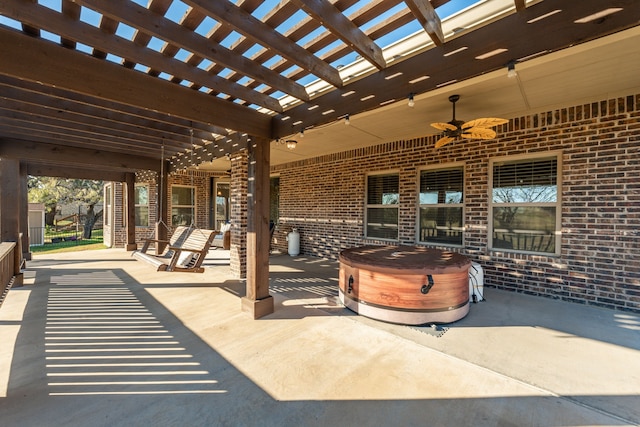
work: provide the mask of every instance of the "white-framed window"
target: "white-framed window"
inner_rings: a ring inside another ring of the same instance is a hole
[[[554,254],[558,254],[560,249],[561,203],[560,184],[561,158],[559,153],[546,154],[534,157],[511,157],[490,160],[490,185],[489,204],[490,225],[489,242],[490,248],[499,250]]]
[[[464,225],[463,219],[464,209],[463,203],[464,199],[464,165],[453,165],[445,168],[432,168],[421,170],[419,176],[418,237],[418,242],[442,245],[453,245],[462,246]]]
[[[365,237],[388,240],[398,240],[399,194],[399,174],[392,171],[391,173],[371,174],[367,176],[366,195],[365,224]]]
[[[173,226],[196,224],[196,219],[195,214],[196,210],[195,195],[195,187],[189,186],[173,185],[171,188],[171,222]]]
[[[144,184],[135,184],[134,195],[135,221],[135,226],[142,227],[149,227],[149,189],[148,185]]]

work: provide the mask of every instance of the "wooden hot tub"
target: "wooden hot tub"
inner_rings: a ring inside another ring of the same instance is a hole
[[[339,296],[342,303],[348,308],[361,315],[393,323],[416,325],[428,323],[449,323],[463,318],[469,312],[469,269],[472,261],[461,254],[423,247],[403,246],[365,246],[347,249],[340,252]]]

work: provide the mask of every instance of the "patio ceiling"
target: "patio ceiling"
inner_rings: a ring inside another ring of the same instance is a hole
[[[530,1],[520,0],[487,0],[465,9],[449,0],[341,0],[326,2],[308,0],[264,1],[150,0],[145,6],[130,0],[0,0],[0,157],[18,157],[29,163],[30,174],[87,174],[93,170],[124,171],[159,168],[159,158],[170,159],[172,170],[200,163],[218,171],[229,169],[225,155],[242,147],[249,136],[272,140],[272,164],[393,140],[429,134],[428,123],[450,120],[449,93],[460,93],[459,116],[470,118],[492,115],[508,118],[571,100],[585,100],[638,87],[640,3],[635,0]],[[292,152],[276,141],[291,138],[299,139],[298,147]],[[506,80],[506,64],[514,61],[519,78]],[[412,93],[417,105],[409,111],[405,101]],[[352,125],[343,125],[348,114]]]

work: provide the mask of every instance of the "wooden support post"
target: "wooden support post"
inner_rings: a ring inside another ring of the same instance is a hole
[[[25,261],[31,260],[32,258],[30,250],[29,227],[29,215],[28,192],[28,179],[27,164],[21,161],[20,166],[20,215],[19,219],[20,223],[20,232],[22,236],[21,246],[22,248],[22,256]]]
[[[135,230],[135,173],[126,173],[126,218],[126,239],[127,237],[126,248],[127,251],[132,251],[137,249]]]
[[[256,319],[272,313],[274,309],[273,297],[269,295],[269,194],[270,150],[269,139],[253,138],[248,147],[249,156],[247,206],[247,254],[246,269],[247,273],[246,296],[242,298],[242,310],[251,314]]]
[[[0,242],[16,242],[14,268],[14,286],[21,286],[23,282],[20,267],[22,264],[22,253],[20,240],[20,191],[21,187],[20,178],[20,169],[19,160],[8,158],[0,158]]]

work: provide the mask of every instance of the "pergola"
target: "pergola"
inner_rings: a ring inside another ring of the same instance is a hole
[[[635,0],[598,1],[527,0],[488,0],[464,10],[454,4],[452,15],[441,19],[439,8],[453,5],[449,0],[323,0],[262,1],[151,0],[147,3],[127,0],[62,0],[54,1],[0,0],[0,114],[0,208],[0,241],[15,241],[26,226],[26,176],[31,175],[85,178],[124,182],[132,195],[135,172],[145,170],[169,172],[198,165],[214,170],[228,170],[226,155],[247,149],[249,161],[246,249],[247,296],[242,306],[258,318],[274,308],[268,293],[269,165],[379,142],[382,137],[366,126],[388,126],[397,138],[425,134],[429,122],[449,120],[450,107],[444,94],[448,87],[465,82],[481,87],[466,113],[470,116],[511,115],[536,106],[526,95],[522,81],[517,93],[489,95],[493,89],[488,76],[535,62],[546,73],[563,72],[568,63],[544,62],[545,57],[639,26],[640,4]],[[588,51],[570,64],[578,68],[581,61],[602,62],[596,75],[564,77],[583,80],[585,86],[610,84],[603,90],[612,92],[637,84],[638,55],[603,49],[603,58],[590,56]],[[343,121],[361,118],[360,132],[344,138],[336,131],[315,132]],[[547,104],[561,103],[563,96],[581,97],[580,88],[569,94],[559,81],[544,94]],[[410,97],[423,104],[421,113],[407,120],[400,108]],[[309,135],[295,152],[287,151],[279,142],[305,134]],[[128,231],[129,249],[135,246],[133,229]],[[390,123],[401,123],[403,132]],[[383,121],[377,111],[388,115]]]

